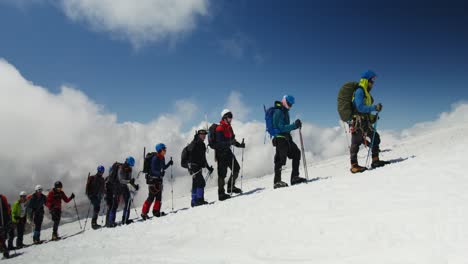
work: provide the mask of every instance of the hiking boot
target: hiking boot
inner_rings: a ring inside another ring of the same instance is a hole
[[[198,206],[208,204],[208,202],[203,199],[197,199],[195,202],[194,206]]]
[[[355,164],[352,164],[351,170],[350,168],[351,173],[355,174],[356,173],[361,173],[367,170],[367,168],[366,167],[362,167],[357,164],[357,163],[353,163]]]
[[[130,219],[125,222],[126,225],[131,224],[135,221],[132,220]]]
[[[381,160],[379,160],[379,157],[375,157],[371,160],[373,160],[371,164],[371,167],[374,168],[382,167],[388,164],[390,164],[390,162]]]
[[[149,218],[148,214],[143,214],[142,212],[141,216],[144,221],[148,219],[149,219]]]
[[[234,193],[238,194],[242,193],[242,190],[241,189],[236,187],[237,186],[234,186],[231,188],[230,184],[227,189],[227,192],[230,193]]]
[[[274,183],[274,189],[286,187],[288,187],[288,184],[282,181],[277,181],[279,182]]]
[[[218,194],[219,200],[219,201],[223,201],[227,199],[231,198],[231,196],[225,193],[220,193],[222,194]]]
[[[157,211],[153,211],[154,218],[155,217],[159,217],[164,216],[167,214],[165,212]]]
[[[306,182],[306,179],[304,178],[302,178],[298,176],[294,177],[292,177],[291,180],[291,185],[294,185]]]
[[[52,234],[52,238],[51,239],[52,241],[56,241],[60,239],[61,238],[57,235],[59,234]]]
[[[10,257],[8,249],[7,251],[6,249],[3,253],[3,255],[5,259],[9,259]]]

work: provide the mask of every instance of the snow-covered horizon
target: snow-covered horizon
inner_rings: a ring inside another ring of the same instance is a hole
[[[188,192],[177,194],[174,202],[177,213],[160,218],[111,229],[91,230],[64,240],[31,247],[18,251],[21,255],[4,263],[350,263],[423,263],[427,264],[456,263],[467,263],[468,230],[466,224],[468,217],[468,178],[463,168],[467,156],[468,126],[466,122],[447,123],[450,119],[463,120],[463,106],[459,106],[450,114],[445,115],[428,131],[428,124],[408,131],[412,136],[393,143],[383,143],[381,158],[395,162],[382,168],[354,175],[349,172],[348,155],[342,155],[308,164],[309,177],[314,180],[309,183],[282,189],[273,189],[273,174],[257,178],[243,179],[243,189],[248,194],[222,202],[195,208],[189,208],[190,198]],[[78,222],[61,225],[58,232],[63,236],[76,234],[79,230]],[[211,179],[206,195],[208,201],[217,201],[217,189],[211,185],[215,180]],[[163,210],[171,211],[170,193],[164,193]],[[42,239],[49,239],[52,232],[48,229],[42,231]],[[359,161],[364,162],[367,152],[361,149]],[[290,170],[286,170],[282,178],[288,182]],[[146,195],[146,187],[142,187],[141,195]],[[137,217],[132,208],[131,218]],[[26,243],[32,239],[27,235]],[[171,187],[166,184],[166,191]]]

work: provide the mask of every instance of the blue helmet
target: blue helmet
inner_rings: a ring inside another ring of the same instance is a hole
[[[105,170],[104,166],[100,165],[97,167],[97,172],[102,173],[106,172],[105,171]]]
[[[127,157],[125,163],[126,163],[131,167],[133,167],[135,164],[135,160],[132,156],[128,156],[130,157]]]
[[[369,80],[372,79],[372,78],[377,76],[376,73],[371,70],[369,70],[365,71],[363,74],[362,72],[361,78]]]
[[[162,143],[158,143],[155,147],[156,151],[159,152],[164,149],[166,149],[166,145]]]
[[[295,100],[294,96],[290,95],[286,95],[282,98],[284,98],[288,104],[288,105],[292,105],[291,106],[295,104]]]

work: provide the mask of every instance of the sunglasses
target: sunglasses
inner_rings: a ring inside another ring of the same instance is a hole
[[[374,83],[376,78],[374,77],[370,79],[369,78],[369,83],[373,83],[372,84]]]
[[[224,116],[227,118],[231,118],[232,119],[233,118],[233,114],[232,113],[228,113]]]

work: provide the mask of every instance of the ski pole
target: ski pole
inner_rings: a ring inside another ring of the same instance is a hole
[[[303,157],[304,170],[307,181],[306,180],[306,184],[309,180],[307,166],[306,158],[305,153],[303,138],[302,133],[302,128],[299,128],[300,141],[301,145],[302,159]]]
[[[234,182],[234,163],[235,159],[234,152],[235,150],[233,145],[232,147],[232,160],[231,175],[231,179],[230,177],[231,183],[231,190],[230,194],[232,197],[233,192]]]
[[[375,122],[373,128],[373,134],[370,148],[368,150],[368,154],[366,160],[366,167],[368,167],[369,159],[370,154],[373,148],[375,136],[376,134],[377,125],[378,121],[378,117],[379,113],[377,113],[375,117]]]
[[[211,178],[211,174],[213,174],[209,171],[205,179],[205,183],[209,182],[207,181]]]
[[[76,203],[75,197],[73,198],[74,204],[74,205],[76,212],[78,220],[80,226],[80,230],[84,230],[82,228],[80,219]]]
[[[87,214],[83,229],[84,232],[85,230],[85,229],[87,225],[88,220],[91,206],[92,204],[91,199],[90,201]]]
[[[174,203],[173,188],[173,169],[171,164],[171,192],[172,208],[172,213],[174,210]],[[170,161],[172,161],[172,157],[171,156]]]
[[[242,152],[241,165],[241,189],[242,191],[243,183],[243,174],[244,158],[244,149],[246,148],[242,148]],[[242,140],[242,144],[244,144],[244,137]]]

